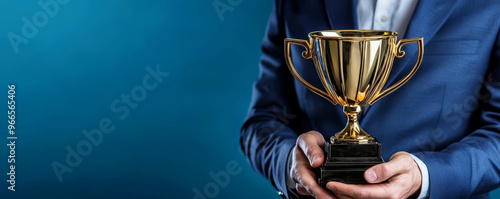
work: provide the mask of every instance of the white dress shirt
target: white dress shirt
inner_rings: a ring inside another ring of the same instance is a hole
[[[357,11],[358,27],[359,29],[374,30],[386,30],[398,32],[398,39],[403,38],[418,1],[419,0],[357,0]],[[419,199],[429,197],[429,176],[427,167],[420,159],[413,155],[412,156],[413,158],[418,165],[422,175],[422,180],[421,191],[418,197]]]
[[[400,39],[404,37],[409,22],[412,16],[418,1],[419,0],[357,0],[357,9],[358,27],[359,29],[376,30],[388,30],[398,32],[399,36],[397,37]]]

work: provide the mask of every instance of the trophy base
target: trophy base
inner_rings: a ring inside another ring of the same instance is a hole
[[[326,184],[330,181],[336,181],[348,184],[368,184],[364,177],[364,172],[369,168],[373,166],[384,162],[381,156],[381,144],[375,141],[375,142],[363,144],[355,143],[345,143],[335,144],[327,143],[326,148],[327,159],[323,165],[321,166],[318,181],[319,185],[326,187]]]

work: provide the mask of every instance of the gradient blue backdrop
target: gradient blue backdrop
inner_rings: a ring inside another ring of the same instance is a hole
[[[4,104],[0,110],[7,116],[7,84],[16,84],[16,128],[18,138],[16,152],[16,192],[7,191],[7,175],[0,174],[0,198],[195,198],[194,188],[204,192],[204,187],[214,182],[208,173],[225,171],[227,163],[238,163],[242,173],[232,176],[227,186],[218,188],[215,198],[277,198],[276,192],[269,183],[251,169],[239,148],[239,128],[245,116],[251,93],[251,85],[257,76],[261,42],[268,16],[272,8],[272,1],[258,0],[243,0],[238,6],[224,0],[219,0],[230,8],[221,19],[211,1],[81,1],[71,0],[45,19],[39,12],[44,12],[36,1],[19,0],[0,2],[0,64],[0,93],[4,93]],[[51,165],[55,161],[65,164],[67,146],[75,149],[78,143],[88,139],[81,132],[99,128],[99,120],[108,117],[116,128],[111,134],[104,134],[102,142],[69,173],[64,173],[61,183],[56,176]],[[124,113],[111,110],[111,103],[141,85],[149,66],[154,69],[157,65],[169,74],[155,89],[151,90],[122,121],[119,117]],[[19,44],[17,53],[8,38],[9,33],[23,35],[24,17],[33,24],[33,16],[39,21],[36,33],[32,32],[26,43]],[[0,147],[0,173],[8,173],[8,149],[5,144]],[[1,139],[7,144],[7,118],[4,119]],[[500,197],[497,191],[492,197]]]

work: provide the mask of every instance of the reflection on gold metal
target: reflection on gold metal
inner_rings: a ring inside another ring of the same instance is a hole
[[[413,76],[421,64],[423,55],[423,38],[404,39],[396,43],[398,33],[390,31],[360,30],[330,30],[326,31],[318,31],[309,33],[309,41],[296,39],[285,39],[285,60],[293,76],[307,88],[334,104],[342,105],[348,121],[344,129],[332,137],[332,143],[368,143],[374,141],[374,138],[363,130],[358,123],[358,116],[361,111],[361,106],[370,105],[399,88]],[[400,58],[404,56],[405,52],[401,50],[402,46],[410,43],[418,43],[419,52],[416,63],[408,75],[393,85],[382,91],[391,71],[394,58]],[[313,59],[318,74],[325,91],[317,88],[306,81],[297,73],[291,59],[291,44],[299,45],[305,48],[301,55],[306,59]]]

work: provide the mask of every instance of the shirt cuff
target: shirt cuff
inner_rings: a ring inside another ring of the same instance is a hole
[[[412,154],[410,154],[414,160],[417,164],[421,172],[422,177],[421,190],[421,191],[418,197],[417,198],[419,199],[428,198],[429,194],[429,176],[427,167],[423,161],[422,161],[417,157]]]
[[[291,178],[289,171],[290,171],[291,163],[292,163],[291,160],[293,154],[292,153],[295,147],[294,148],[293,146],[288,155],[287,161],[286,172],[286,184],[288,189],[290,190],[294,190],[296,188],[296,184]]]

